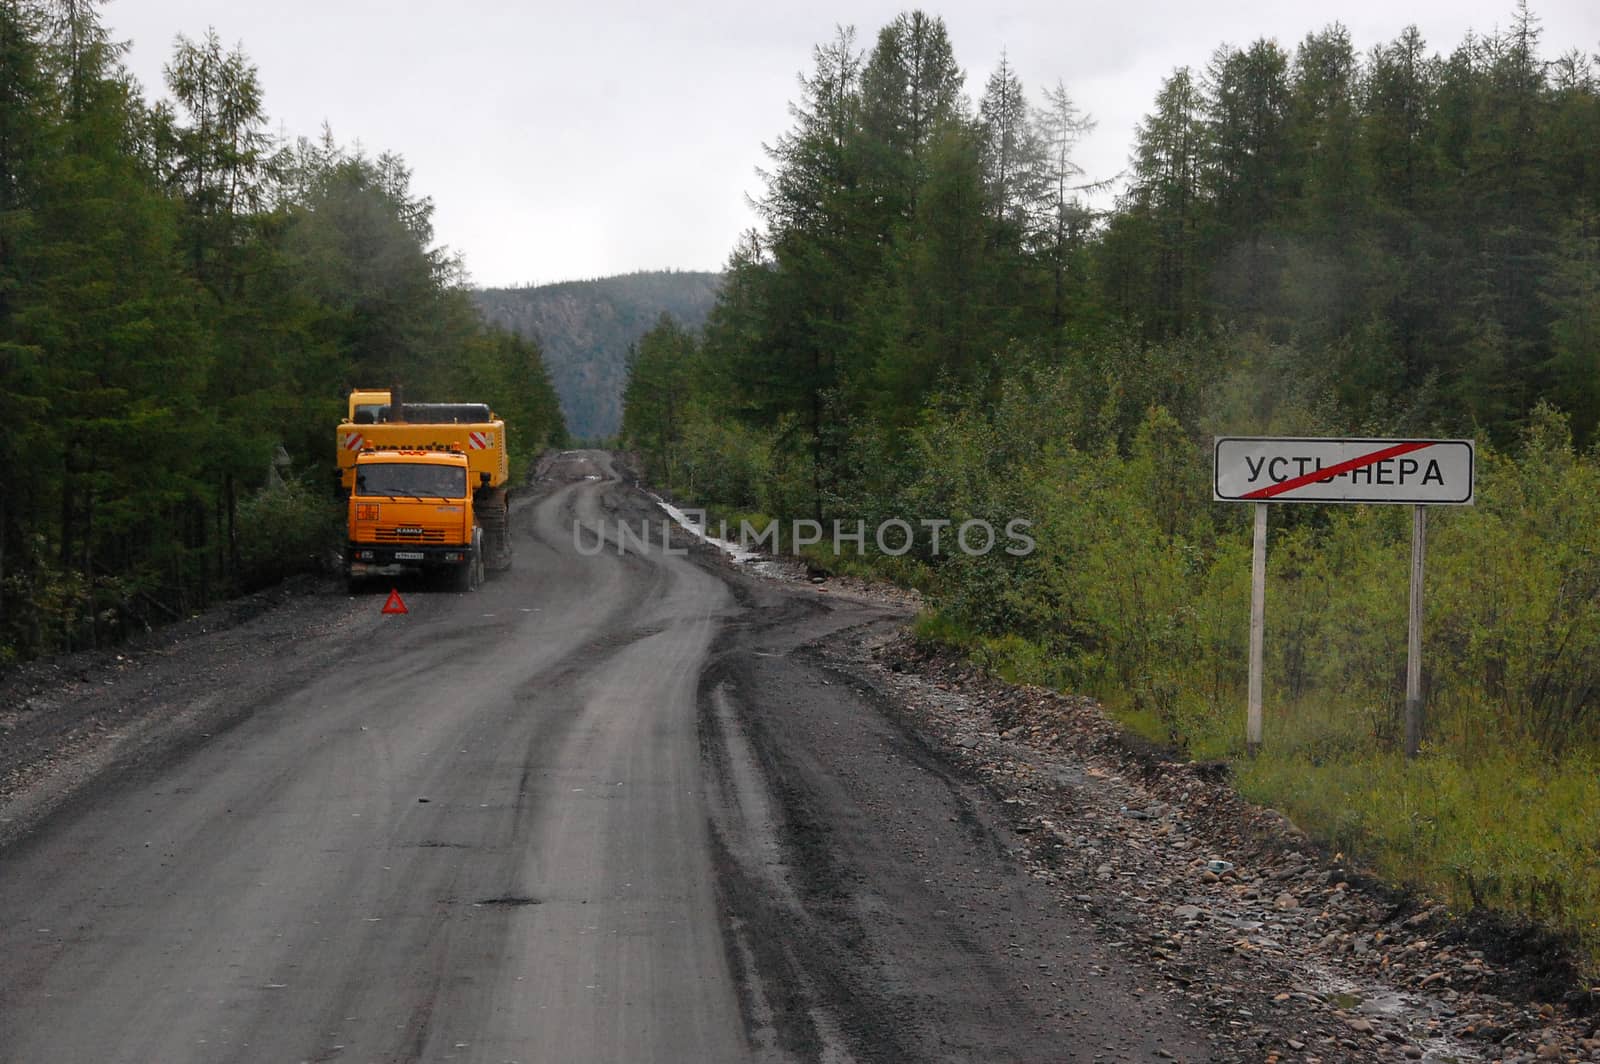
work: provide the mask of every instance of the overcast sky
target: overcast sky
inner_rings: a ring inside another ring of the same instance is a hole
[[[289,136],[315,135],[326,120],[339,142],[401,153],[414,171],[414,189],[433,198],[438,239],[464,255],[474,283],[491,286],[588,278],[641,269],[720,269],[739,233],[754,222],[745,197],[760,194],[761,145],[787,130],[797,74],[810,68],[812,46],[833,36],[835,24],[854,25],[863,48],[906,4],[875,0],[820,0],[802,5],[754,3],[750,0],[498,2],[487,0],[112,0],[103,17],[117,38],[132,42],[127,61],[151,98],[167,95],[161,72],[177,33],[197,37],[213,26],[227,45],[240,44],[258,67],[273,128]],[[1004,49],[1032,95],[1059,79],[1100,125],[1083,146],[1080,159],[1092,177],[1111,177],[1125,168],[1134,125],[1149,108],[1161,79],[1180,64],[1201,68],[1217,45],[1271,36],[1290,49],[1307,33],[1337,18],[1363,51],[1415,22],[1434,51],[1450,51],[1470,28],[1485,32],[1510,23],[1512,0],[1333,0],[1307,5],[1262,0],[1186,3],[1145,0],[950,0],[923,8],[944,18],[974,99]],[[1600,52],[1600,4],[1592,0],[1535,0],[1547,59],[1572,48]]]

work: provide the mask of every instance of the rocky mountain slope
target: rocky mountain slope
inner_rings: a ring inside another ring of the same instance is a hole
[[[559,395],[569,431],[576,440],[596,440],[614,435],[620,426],[629,347],[665,312],[692,329],[702,325],[722,282],[720,273],[660,271],[521,288],[479,290],[474,297],[487,318],[541,344],[544,360]]]

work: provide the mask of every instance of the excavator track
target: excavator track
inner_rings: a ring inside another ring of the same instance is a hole
[[[503,487],[481,491],[474,502],[478,525],[483,529],[483,537],[486,569],[496,571],[510,570],[513,561],[509,522],[508,491]]]

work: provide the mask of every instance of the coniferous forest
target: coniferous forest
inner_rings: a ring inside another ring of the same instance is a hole
[[[461,263],[433,242],[430,201],[414,190],[402,158],[343,148],[330,131],[286,143],[270,134],[261,76],[244,53],[224,48],[214,33],[177,41],[156,100],[132,80],[96,0],[0,0],[0,661],[112,639],[319,564],[342,520],[334,501],[333,434],[349,388],[403,384],[412,397],[488,401],[510,425],[514,459],[522,463],[565,432],[536,344],[484,325],[470,300]]]
[[[1395,430],[1447,429],[1510,444],[1542,401],[1566,412],[1580,447],[1595,437],[1600,411],[1594,295],[1600,232],[1600,104],[1593,57],[1580,50],[1545,57],[1536,15],[1520,7],[1508,29],[1436,52],[1415,27],[1363,53],[1336,23],[1287,48],[1272,40],[1215,51],[1203,65],[1172,72],[1137,131],[1124,188],[1111,207],[1074,160],[1075,145],[1093,125],[1061,84],[1032,94],[1003,56],[974,105],[942,22],[919,12],[902,16],[867,46],[848,31],[816,49],[788,130],[772,142],[760,226],[731,254],[729,284],[705,337],[706,395],[747,425],[804,444],[821,506],[833,487],[854,483],[848,451],[929,411],[992,406],[1009,381],[1068,366],[1098,414],[1076,427],[1128,442],[1153,400],[1189,424],[1219,405],[1205,387],[1226,380],[1251,399],[1253,416]],[[655,432],[648,405],[637,406],[635,434]]]
[[[1408,764],[1400,754],[1411,514],[1404,507],[1273,507],[1267,610],[1267,733],[1262,757],[1233,761],[1244,792],[1285,809],[1332,846],[1368,857],[1393,878],[1553,923],[1600,951],[1600,877],[1591,852],[1600,821],[1600,357],[1600,85],[1593,42],[1545,42],[1536,12],[1519,3],[1502,28],[1447,43],[1412,27],[1386,42],[1358,44],[1335,22],[1293,41],[1224,46],[1167,76],[1138,127],[1125,176],[1084,173],[1075,152],[1092,123],[1063,84],[1034,86],[1001,55],[975,101],[942,20],[911,11],[864,40],[845,28],[814,50],[785,130],[770,142],[757,226],[731,251],[724,290],[702,333],[665,321],[638,345],[623,424],[660,484],[733,520],[752,515],[857,523],[1031,519],[1038,547],[1031,555],[936,553],[925,529],[907,554],[816,551],[817,567],[887,573],[926,592],[921,635],[959,647],[1005,676],[1098,695],[1132,728],[1197,759],[1243,754],[1251,508],[1210,501],[1213,435],[1470,436],[1479,444],[1478,505],[1430,513],[1423,678],[1428,711],[1423,758]]]

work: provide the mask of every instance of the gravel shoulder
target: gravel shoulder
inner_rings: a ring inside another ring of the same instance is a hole
[[[1321,850],[1281,814],[1250,804],[1233,791],[1219,766],[1176,762],[1126,734],[1091,700],[998,681],[948,651],[922,646],[898,628],[881,625],[819,642],[810,651],[852,683],[867,689],[908,731],[954,765],[954,774],[982,786],[1004,810],[1001,832],[1019,840],[1009,853],[1051,892],[1054,904],[1093,923],[1117,962],[1149,968],[1156,988],[1178,995],[1210,1041],[1211,1059],[1286,1061],[1600,1061],[1600,1039],[1592,1020],[1538,999],[1542,971],[1513,949],[1500,965],[1492,933],[1422,898],[1396,893]]]
[[[752,584],[741,589],[743,614],[725,630],[701,683],[701,741],[712,770],[719,885],[735,958],[742,962],[755,1042],[808,1059],[892,1061],[1125,1061],[1218,1059],[1191,1021],[1187,1002],[1148,965],[1124,962],[1085,912],[1059,904],[1048,884],[1026,861],[1002,803],[901,721],[879,690],[821,656],[820,646],[855,645],[864,630],[893,632],[905,619],[904,610],[837,597],[768,591]]]
[[[307,678],[329,668],[375,625],[375,612],[363,599],[350,599],[335,581],[304,579],[229,602],[186,621],[151,632],[113,649],[82,652],[24,664],[0,680],[0,847],[15,840],[93,786],[133,771],[149,772],[221,733]]]
[[[349,595],[342,578],[301,576],[256,593],[222,603],[188,619],[135,636],[122,645],[30,661],[0,674],[0,847],[17,840],[80,795],[132,772],[151,773],[250,717],[253,713],[356,653],[384,622],[372,594]],[[514,504],[519,511],[563,484],[588,474],[552,450],[537,462],[531,488],[519,494]],[[410,596],[417,583],[401,582],[402,593]]]

